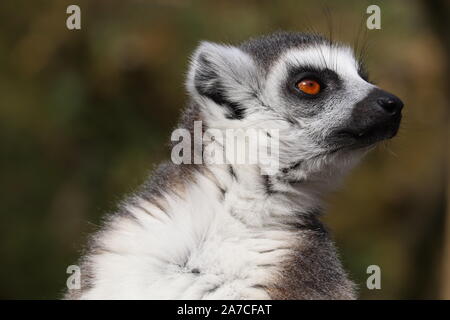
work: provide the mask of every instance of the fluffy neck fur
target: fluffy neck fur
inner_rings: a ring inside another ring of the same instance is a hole
[[[178,165],[167,163],[159,167],[141,190],[123,203],[118,213],[110,216],[102,229],[92,239],[89,251],[82,263],[82,289],[69,291],[66,298],[98,299],[354,299],[353,285],[346,277],[327,232],[318,219],[322,194],[331,188],[330,174],[311,170],[315,164],[308,163],[298,164],[289,170],[281,170],[282,175],[264,176],[256,165]],[[181,126],[190,128],[193,120],[205,118],[194,103],[185,115]],[[295,184],[288,180],[301,175]],[[306,174],[308,167],[312,176]]]

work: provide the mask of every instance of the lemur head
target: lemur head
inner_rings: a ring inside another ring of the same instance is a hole
[[[278,33],[271,35],[252,39],[239,46],[227,46],[205,42],[201,44],[193,56],[187,82],[188,91],[196,103],[201,107],[202,117],[209,127],[231,128],[276,128],[280,129],[280,168],[279,177],[292,181],[309,178],[349,167],[368,149],[379,141],[393,137],[399,128],[403,104],[400,99],[370,83],[361,63],[357,61],[349,47],[334,43],[318,35],[295,33]]]

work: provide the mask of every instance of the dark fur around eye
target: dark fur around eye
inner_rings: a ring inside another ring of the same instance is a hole
[[[327,94],[331,90],[338,90],[342,86],[342,82],[338,75],[333,71],[329,69],[318,69],[314,67],[304,67],[300,68],[292,67],[289,69],[288,78],[286,84],[286,88],[291,94],[301,98],[312,99],[317,99]],[[302,92],[297,88],[297,83],[305,79],[309,79],[317,81],[321,87],[321,91],[316,95],[309,95]]]

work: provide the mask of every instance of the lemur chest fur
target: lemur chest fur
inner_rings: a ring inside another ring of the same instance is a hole
[[[242,185],[234,182],[224,183],[202,174],[195,177],[195,183],[185,188],[179,195],[162,199],[165,208],[164,212],[151,202],[142,198],[135,200],[132,205],[127,206],[127,210],[133,217],[125,215],[117,217],[109,229],[99,238],[101,253],[91,257],[95,285],[85,293],[84,298],[106,297],[117,298],[134,296],[138,297],[166,299],[267,299],[271,297],[265,288],[276,281],[276,275],[280,268],[280,264],[292,254],[292,248],[299,240],[295,232],[281,228],[280,224],[267,220],[268,216],[276,217],[272,212],[277,204],[262,193],[243,191]],[[122,290],[118,290],[115,283],[119,274]]]
[[[112,299],[257,299],[279,298],[284,299],[307,298],[352,298],[352,287],[341,268],[332,245],[316,220],[306,216],[296,216],[291,207],[286,205],[288,199],[266,194],[261,184],[261,190],[249,191],[247,183],[257,184],[261,177],[256,176],[254,181],[248,176],[241,176],[239,183],[223,169],[212,174],[203,172],[196,175],[188,186],[174,193],[150,200],[142,194],[125,206],[125,212],[113,218],[106,229],[95,238],[95,246],[85,262],[85,270],[89,275],[82,292],[76,293],[78,298],[87,299],[107,298]],[[332,290],[322,291],[321,286]]]

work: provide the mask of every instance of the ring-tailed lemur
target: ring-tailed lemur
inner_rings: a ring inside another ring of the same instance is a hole
[[[82,289],[68,291],[66,298],[101,299],[355,299],[354,284],[349,280],[340,263],[333,243],[319,219],[323,194],[335,188],[338,182],[377,141],[393,137],[398,130],[403,104],[398,98],[368,82],[367,75],[349,47],[334,43],[317,35],[296,33],[278,33],[252,39],[237,47],[203,42],[193,55],[187,80],[190,102],[179,127],[193,130],[193,121],[202,121],[203,128],[254,128],[259,129],[276,128],[279,133],[279,169],[272,175],[261,175],[259,164],[175,164],[171,162],[161,165],[139,191],[122,203],[119,212],[109,216],[103,228],[93,236],[89,250],[82,262]]]

